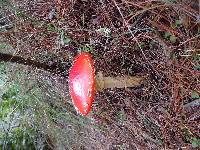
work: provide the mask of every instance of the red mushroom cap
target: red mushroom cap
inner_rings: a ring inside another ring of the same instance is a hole
[[[75,57],[74,61],[69,73],[69,79],[68,77],[69,85],[69,90],[73,103],[75,107],[76,111],[82,115],[87,115],[89,112],[91,108],[94,97],[94,84],[95,86],[94,79],[94,67],[92,58],[90,54],[85,52],[82,52]]]

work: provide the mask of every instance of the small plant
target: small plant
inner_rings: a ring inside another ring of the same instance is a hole
[[[200,147],[200,139],[193,137],[191,139],[192,147],[195,148]]]
[[[59,28],[54,24],[47,24],[47,29],[49,32],[53,32],[58,33],[58,41],[61,46],[67,45],[72,41],[67,37],[65,35],[65,34],[64,30]]]
[[[118,111],[117,113],[117,117],[119,121],[123,122],[126,121],[126,113],[125,115],[124,111]]]
[[[19,149],[23,150],[30,149],[35,149],[34,142],[33,144],[33,140],[31,137],[33,134],[33,129],[28,126],[26,125],[28,124],[22,124],[23,120],[23,116],[21,120],[21,116],[20,118],[21,111],[17,100],[18,90],[18,86],[15,84],[11,84],[8,88],[6,92],[1,96],[0,109],[0,121],[1,125],[0,132],[0,146],[4,149]]]
[[[111,31],[109,28],[104,27],[104,28],[97,29],[96,31],[102,34],[107,37],[110,37]]]
[[[182,132],[186,142],[191,143],[191,146],[194,148],[200,147],[200,139],[196,137],[195,137],[190,133],[188,129],[184,128],[183,130],[182,128]]]
[[[83,45],[79,47],[78,51],[79,53],[82,52],[91,52],[92,54],[93,50],[93,47],[88,44],[84,45]]]
[[[58,29],[55,25],[51,23],[52,24],[47,24],[47,30],[51,32],[58,32]]]
[[[5,43],[0,43],[0,49],[7,49],[11,48],[11,46]]]
[[[172,22],[171,27],[175,29],[176,28],[177,28],[181,25],[181,21],[179,20],[175,20],[175,23],[173,23]]]
[[[168,32],[165,32],[164,37],[166,39],[173,43],[175,43],[177,39],[178,38]]]
[[[176,0],[164,0],[165,2],[170,3],[176,3],[178,1]]]
[[[200,71],[200,64],[199,66],[200,58],[200,54],[193,54],[192,56],[193,66],[193,70],[198,71]]]
[[[192,99],[199,99],[200,98],[199,94],[195,91],[192,91],[191,96]]]

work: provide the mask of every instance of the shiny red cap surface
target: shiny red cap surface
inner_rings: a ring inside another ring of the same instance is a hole
[[[75,57],[74,61],[69,73],[68,84],[69,82],[69,92],[72,100],[75,107],[76,111],[82,115],[87,115],[89,112],[91,108],[93,100],[94,100],[94,91],[95,93],[94,86],[94,67],[92,58],[90,54],[85,52],[82,52]]]

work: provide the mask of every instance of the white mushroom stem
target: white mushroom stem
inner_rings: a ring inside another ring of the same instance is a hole
[[[118,88],[123,88],[134,87],[140,85],[143,80],[144,82],[145,77],[130,76],[114,77],[104,77],[102,73],[103,72],[98,72],[96,76],[96,91],[100,91],[104,89],[108,89],[111,88],[109,89]]]

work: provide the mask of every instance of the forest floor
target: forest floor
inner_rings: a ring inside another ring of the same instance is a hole
[[[42,0],[31,1],[25,0],[1,1],[0,27],[1,37],[0,42],[9,45],[13,49],[1,44],[1,52],[13,54],[45,63],[59,63],[63,68],[72,63],[73,58],[79,51],[86,51],[92,54],[94,60],[96,73],[100,71],[106,76],[122,76],[126,75],[135,76],[147,76],[146,80],[139,87],[119,89],[108,89],[96,93],[92,111],[88,116],[84,117],[78,115],[71,104],[69,96],[66,78],[51,75],[41,70],[33,69],[29,66],[7,65],[7,73],[11,80],[18,80],[24,94],[31,91],[36,85],[40,90],[29,94],[41,98],[34,104],[27,102],[30,106],[28,110],[39,114],[35,122],[29,121],[31,128],[37,121],[37,131],[45,138],[46,149],[86,149],[91,150],[107,149],[111,150],[120,149],[128,150],[141,149],[200,149],[200,32],[200,0],[98,0],[51,0],[47,2]],[[17,71],[26,72],[25,76],[16,77]],[[37,141],[35,145],[37,148],[38,138],[33,138]]]

